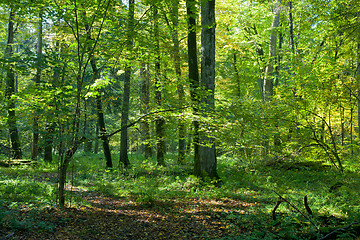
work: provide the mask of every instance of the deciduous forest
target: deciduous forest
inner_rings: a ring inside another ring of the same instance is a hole
[[[360,239],[360,2],[356,0],[268,0],[0,0],[0,239],[240,239]]]

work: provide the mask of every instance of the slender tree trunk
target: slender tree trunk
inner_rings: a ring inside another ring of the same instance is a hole
[[[148,65],[144,64],[143,65],[140,70],[141,82],[141,109],[140,107],[141,114],[145,114],[148,113],[150,101],[150,95],[149,97],[150,87],[150,80],[148,70]],[[149,159],[152,155],[152,150],[150,142],[150,136],[151,138],[149,120],[145,119],[141,122],[141,126],[144,145],[144,153],[145,159]]]
[[[106,136],[107,134],[102,104],[102,96],[100,88],[97,95],[96,96],[96,108],[98,117],[98,121],[100,133],[100,137],[102,142],[103,150],[105,158],[107,168],[112,168],[113,164],[112,165],[112,160],[108,137]],[[90,64],[92,68],[93,74],[93,81],[95,82],[100,76],[100,72],[97,66],[95,58],[93,55],[92,55],[88,57],[90,58]],[[88,25],[85,25],[85,26],[87,33],[87,39],[92,41],[91,36],[90,29]],[[91,52],[91,48],[89,45],[88,48],[89,54],[92,54]]]
[[[43,30],[43,25],[42,21],[43,21],[42,13],[40,13],[39,16],[38,40],[37,47],[37,62],[35,80],[34,78],[35,86],[37,87],[39,86],[41,78],[41,65],[42,57],[43,37],[43,33],[42,28]],[[31,154],[31,158],[34,162],[35,161],[37,160],[39,144],[39,115],[37,107],[36,106],[34,110],[33,127],[33,137]]]
[[[239,71],[237,65],[237,56],[235,51],[233,54],[233,63],[235,75],[236,85],[236,95],[240,100],[241,96],[241,87]]]
[[[15,159],[22,159],[22,151],[21,151],[19,135],[17,126],[16,121],[17,121],[15,108],[16,106],[13,96],[15,93],[15,73],[13,67],[10,62],[7,67],[6,78],[6,87],[5,96],[7,101],[8,121],[7,120],[8,125],[10,138],[11,148],[11,157]],[[15,33],[14,28],[14,23],[16,11],[16,8],[11,8],[8,26],[8,36],[6,49],[5,54],[5,58],[10,61],[13,55],[14,33]]]
[[[292,16],[293,8],[293,4],[291,0],[289,2],[289,22],[290,28],[289,26],[290,36],[290,46],[292,54],[295,54],[295,49],[294,32],[293,15]]]
[[[357,37],[357,55],[356,72],[356,79],[359,87],[360,81],[360,37]],[[358,122],[358,137],[360,140],[360,89],[358,89],[357,94],[357,102],[358,110],[357,108]],[[359,140],[359,144],[360,146],[360,142]],[[359,151],[360,153],[360,149],[359,147]]]
[[[198,94],[200,81],[199,80],[198,58],[197,53],[197,47],[196,24],[197,13],[196,6],[196,0],[186,0],[187,15],[188,21],[188,36],[187,40],[188,44],[188,63],[189,71],[190,93],[192,101],[194,118],[193,123],[193,135],[194,157],[194,174],[199,176],[201,173],[200,163],[199,156],[199,122],[197,118],[199,114],[199,107],[200,103]]]
[[[99,151],[99,140],[97,139],[95,139],[94,148],[94,152],[96,155]],[[95,135],[98,136],[99,136],[99,125],[97,122],[95,125]]]
[[[272,24],[272,28],[270,37],[269,50],[269,61],[267,66],[265,70],[264,80],[263,87],[263,98],[264,102],[268,102],[271,98],[273,94],[274,78],[274,69],[276,62],[276,56],[277,52],[276,48],[277,38],[277,33],[276,28],[279,28],[281,7],[281,0],[279,0],[274,10],[274,16]]]
[[[134,24],[134,15],[135,7],[134,0],[129,0],[128,20],[127,41],[127,47],[128,53],[126,67],[125,71],[124,86],[123,100],[122,105],[121,126],[122,130],[121,132],[120,153],[120,160],[124,165],[125,169],[130,167],[130,162],[128,156],[128,131],[127,127],[129,115],[130,88],[131,78],[131,73],[132,71],[130,61],[130,57],[132,54],[133,43],[132,39]]]
[[[155,98],[157,106],[160,108],[162,107],[162,84],[160,74],[160,51],[159,38],[158,11],[158,7],[154,5],[154,29],[155,51],[156,55],[155,60]],[[155,123],[156,127],[157,147],[157,164],[161,165],[165,165],[165,128],[165,119],[161,116],[157,116]]]
[[[184,120],[182,114],[182,109],[184,101],[185,95],[183,83],[182,78],[181,68],[180,49],[180,45],[178,29],[179,17],[179,0],[175,0],[171,2],[172,6],[171,7],[171,15],[172,25],[171,27],[169,21],[168,24],[172,33],[173,49],[173,54],[174,64],[177,81],[177,89],[180,113],[180,116],[178,124],[178,163],[181,164],[185,161],[186,146],[185,135],[186,130]]]
[[[202,103],[203,109],[201,109],[202,114],[207,117],[211,117],[215,110],[215,101],[214,97],[215,89],[215,30],[216,26],[215,17],[215,0],[209,0],[211,1],[202,2],[201,7],[201,23],[202,27],[201,36],[201,45],[202,49],[201,64],[201,86],[204,90],[204,94],[202,97]],[[201,145],[199,149],[199,154],[201,173],[201,177],[209,177],[212,179],[218,179],[219,177],[217,173],[217,161],[215,147],[215,140],[213,136],[212,137],[213,127],[202,123],[202,128],[200,132],[200,137]]]

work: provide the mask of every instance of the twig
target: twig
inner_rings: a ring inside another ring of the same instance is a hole
[[[304,202],[305,208],[308,213],[308,214],[312,216],[313,215],[312,211],[309,206],[308,203],[307,195],[305,195],[304,198]]]
[[[324,240],[331,237],[333,235],[337,232],[339,231],[346,230],[352,226],[352,225],[359,224],[360,222],[360,221],[358,221],[353,223],[352,223],[347,226],[340,228],[337,229],[331,232],[320,239],[320,240]]]
[[[272,190],[274,193],[278,195],[281,200],[287,203],[299,213],[308,220],[309,220],[310,223],[318,230],[319,230],[319,227],[307,216],[302,212],[294,205],[286,199],[281,196],[280,194],[273,190]]]
[[[279,206],[280,206],[281,202],[283,202],[283,201],[280,197],[279,199],[276,203],[272,211],[272,219],[275,220],[276,220],[276,211]]]

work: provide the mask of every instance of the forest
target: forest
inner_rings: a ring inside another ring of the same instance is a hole
[[[219,240],[292,239],[360,239],[360,2],[356,0],[165,0],[0,0],[0,239],[215,239]]]

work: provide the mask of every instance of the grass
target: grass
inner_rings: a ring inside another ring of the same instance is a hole
[[[276,212],[277,220],[271,220],[271,212],[280,195],[294,205],[299,210],[306,214],[303,202],[304,195],[308,197],[310,207],[315,215],[309,218],[319,227],[334,227],[357,221],[360,215],[360,207],[358,202],[360,185],[359,163],[352,158],[345,162],[345,173],[339,173],[331,166],[321,161],[312,159],[275,162],[258,160],[250,164],[235,158],[223,157],[218,158],[218,172],[224,183],[220,188],[209,182],[203,182],[193,175],[191,161],[181,166],[176,165],[175,156],[169,157],[166,167],[157,166],[154,160],[144,160],[141,156],[131,155],[132,168],[127,170],[119,169],[116,165],[112,171],[103,169],[105,164],[101,155],[80,153],[75,155],[68,172],[68,185],[79,191],[95,192],[105,196],[128,199],[140,203],[145,207],[155,201],[163,201],[177,199],[184,201],[192,199],[227,201],[234,199],[249,204],[250,208],[245,212],[240,212],[231,211],[227,214],[221,213],[221,219],[247,230],[240,236],[220,239],[305,239],[316,234],[316,227],[287,203],[282,203]],[[46,164],[41,162],[35,167],[22,167],[0,168],[0,191],[2,198],[0,202],[0,226],[10,229],[30,229],[50,231],[52,227],[46,228],[47,223],[31,221],[31,214],[46,207],[56,205],[57,164]],[[75,190],[68,194],[67,198],[73,207],[80,207],[88,204]],[[25,208],[30,209],[27,213],[28,217],[19,215],[19,210]],[[352,239],[350,235],[345,234],[342,239]]]

